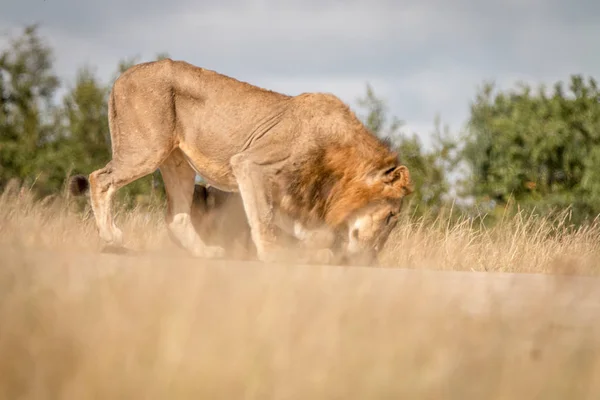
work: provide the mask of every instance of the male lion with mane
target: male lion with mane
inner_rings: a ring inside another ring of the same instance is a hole
[[[109,246],[122,247],[123,232],[114,224],[111,209],[113,195],[119,188],[158,169],[162,174],[168,201],[166,221],[172,235],[186,250],[199,257],[214,258],[224,256],[224,248],[206,244],[194,229],[190,215],[196,174],[200,175],[208,184],[222,191],[240,193],[258,260],[265,261],[285,260],[285,250],[277,241],[277,228],[303,241],[318,236],[317,244],[324,249],[336,246],[353,264],[372,264],[396,223],[403,198],[413,191],[409,170],[398,162],[397,154],[364,126],[346,104],[333,95],[324,93],[305,93],[294,96],[273,92],[185,62],[166,59],[135,65],[121,74],[112,87],[108,102],[108,113],[112,147],[112,161],[89,175],[90,197],[100,237]]]

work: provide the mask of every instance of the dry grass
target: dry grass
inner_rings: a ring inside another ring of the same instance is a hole
[[[517,211],[510,216],[506,216],[491,227],[487,227],[478,219],[462,217],[452,220],[449,214],[442,214],[432,221],[422,218],[416,221],[407,221],[394,232],[382,256],[382,264],[390,267],[397,266],[420,269],[485,271],[492,272],[597,274],[600,270],[600,224],[597,220],[588,225],[575,228],[569,224],[569,211],[565,210],[552,217],[541,216],[533,212]]]
[[[55,250],[94,251],[100,248],[101,242],[98,236],[93,215],[88,204],[84,213],[76,212],[78,202],[61,193],[36,202],[28,189],[11,187],[0,196],[0,243],[11,244],[17,243],[30,248]],[[121,211],[117,205],[115,209],[116,222],[123,230],[128,240],[127,245],[138,250],[161,250],[174,248],[168,237],[163,219],[164,210],[150,207],[126,212]],[[79,203],[87,201],[79,198]]]
[[[431,222],[426,218],[404,221],[392,235],[381,255],[380,261],[383,266],[421,269],[544,273],[565,272],[581,274],[597,274],[600,270],[600,223],[596,222],[585,227],[574,229],[568,223],[568,215],[566,211],[552,218],[519,212],[514,216],[504,218],[490,229],[473,219],[461,218],[451,222],[450,214],[443,214]],[[0,243],[18,243],[28,247],[53,250],[96,251],[101,245],[91,210],[83,214],[74,211],[73,204],[69,206],[62,196],[35,203],[28,191],[12,190],[0,196]],[[180,251],[169,239],[163,219],[164,207],[156,207],[116,213],[117,224],[123,230],[127,247],[141,251],[165,252]]]
[[[425,269],[446,269],[551,272],[566,265],[572,273],[594,272],[598,257],[600,226],[575,231],[543,218],[520,216],[506,220],[494,228],[482,229],[466,221],[450,225],[444,217],[433,223],[419,221],[399,227],[382,258],[386,265],[423,269],[419,272],[395,268],[356,268],[272,265],[191,259],[171,244],[162,221],[163,209],[119,213],[118,220],[132,248],[151,251],[144,255],[126,256],[98,254],[99,242],[91,214],[83,218],[60,199],[33,202],[27,194],[5,193],[0,199],[0,399],[188,399],[533,399],[595,399],[600,391],[600,282],[595,278],[554,275],[436,272]]]

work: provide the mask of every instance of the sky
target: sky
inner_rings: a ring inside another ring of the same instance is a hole
[[[160,52],[167,52],[171,57],[223,73],[253,84],[292,95],[304,92],[323,91],[335,94],[358,111],[357,99],[365,94],[367,81],[377,94],[387,102],[389,112],[405,122],[403,132],[417,133],[427,146],[436,114],[455,132],[460,132],[468,118],[469,104],[484,81],[493,81],[502,89],[513,88],[520,80],[534,85],[568,80],[570,75],[577,73],[600,78],[600,1],[516,0],[489,1],[483,0],[371,0],[246,0],[108,0],[100,1],[64,0],[0,0],[0,45],[4,47],[9,37],[19,35],[26,24],[39,23],[41,33],[54,50],[56,71],[67,84],[72,83],[77,70],[84,65],[93,66],[101,79],[109,81],[121,59],[138,55],[140,62],[152,59]]]

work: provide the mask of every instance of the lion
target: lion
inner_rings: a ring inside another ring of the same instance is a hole
[[[167,225],[174,238],[195,257],[222,258],[225,252],[222,246],[208,245],[194,229],[191,218],[191,209],[196,173],[212,186],[224,192],[240,193],[258,260],[269,262],[286,260],[286,249],[277,242],[278,228],[302,240],[316,232],[323,239],[318,241],[322,248],[337,248],[359,264],[376,263],[377,255],[396,223],[404,198],[414,190],[407,166],[399,164],[398,156],[387,143],[367,129],[345,103],[330,93],[304,93],[293,96],[267,90],[205,68],[167,58],[162,60],[137,64],[121,74],[114,83],[108,98],[108,115],[113,157],[105,166],[89,174],[90,198],[99,234],[107,246],[123,246],[123,234],[113,221],[111,206],[115,191],[159,168],[165,184],[168,207],[166,218]]]

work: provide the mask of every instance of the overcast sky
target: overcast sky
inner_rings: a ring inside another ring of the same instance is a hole
[[[153,59],[157,52],[167,51],[173,59],[181,59],[274,90],[290,94],[312,91],[330,91],[356,107],[356,99],[364,94],[366,82],[371,82],[376,94],[387,100],[391,112],[408,123],[406,129],[420,132],[425,142],[436,112],[456,131],[462,127],[468,115],[469,103],[482,81],[493,79],[503,88],[511,87],[519,80],[535,83],[565,80],[574,72],[600,78],[600,1],[516,0],[489,1],[481,0],[407,0],[307,0],[212,0],[114,0],[94,1],[72,0],[0,0],[0,35],[18,35],[25,24],[41,22],[40,32],[54,48],[56,70],[63,79],[72,80],[77,68],[85,64],[94,65],[101,78],[108,80],[115,71],[119,59],[137,55],[143,60]]]

